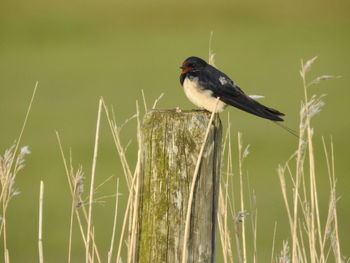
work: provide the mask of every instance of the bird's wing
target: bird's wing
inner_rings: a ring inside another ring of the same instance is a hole
[[[256,101],[248,96],[226,75],[220,71],[215,68],[209,68],[210,72],[207,72],[207,74],[203,74],[199,79],[200,85],[208,88],[213,91],[213,96],[220,97],[220,100],[230,105],[238,108],[242,110],[258,116],[264,118],[269,119],[275,121],[282,121],[284,120],[278,116],[284,116],[284,114],[274,109],[265,106]]]

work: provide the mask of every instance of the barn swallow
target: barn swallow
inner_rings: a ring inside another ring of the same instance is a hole
[[[280,116],[284,116],[284,114],[274,109],[264,106],[247,95],[225,74],[207,63],[201,58],[192,56],[186,59],[181,66],[182,71],[180,77],[180,82],[184,89],[185,94],[192,103],[199,107],[211,112],[222,112],[228,104],[242,110],[260,117],[274,121],[284,121]],[[217,98],[219,98],[218,104],[217,102]]]

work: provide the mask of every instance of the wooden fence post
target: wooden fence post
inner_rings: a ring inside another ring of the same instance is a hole
[[[152,110],[145,116],[141,130],[142,143],[141,172],[139,194],[138,224],[136,239],[136,263],[177,263],[181,261],[183,247],[186,213],[193,175],[200,150],[204,140],[205,134],[211,114],[203,111],[185,111],[179,112],[172,110]],[[187,263],[215,262],[215,231],[217,216],[217,208],[221,159],[222,126],[218,114],[213,121],[206,144],[197,179],[192,206],[189,237],[187,245],[188,253]]]

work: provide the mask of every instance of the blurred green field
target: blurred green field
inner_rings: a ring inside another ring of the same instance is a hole
[[[345,0],[277,1],[198,1],[133,1],[129,3],[114,1],[67,1],[51,2],[39,0],[23,1],[1,1],[0,6],[0,107],[1,121],[0,153],[11,146],[18,135],[35,82],[39,80],[39,87],[22,145],[29,145],[32,154],[28,156],[26,167],[16,181],[21,194],[13,199],[8,212],[8,234],[10,258],[15,262],[37,262],[37,234],[39,181],[44,180],[46,188],[44,210],[44,249],[46,262],[64,262],[67,256],[70,204],[70,195],[54,131],[59,131],[66,151],[71,147],[75,166],[82,164],[86,175],[90,174],[98,100],[102,95],[108,105],[113,105],[117,119],[121,123],[135,113],[135,100],[141,101],[141,88],[145,91],[149,104],[162,93],[166,93],[157,107],[189,109],[193,107],[186,99],[178,80],[180,63],[191,54],[208,59],[208,43],[210,32],[214,32],[212,47],[216,55],[216,66],[231,77],[247,94],[265,94],[263,103],[286,113],[286,126],[297,129],[300,103],[303,96],[302,83],[298,72],[301,58],[308,59],[316,55],[320,56],[310,74],[310,78],[325,74],[340,75],[344,78],[324,82],[312,89],[311,93],[328,94],[323,100],[327,103],[319,116],[314,119],[316,149],[318,161],[317,171],[321,207],[325,208],[328,200],[328,180],[322,147],[321,136],[334,139],[339,201],[338,206],[341,241],[343,254],[350,257],[350,239],[348,223],[350,219],[349,170],[349,138],[350,122],[346,115],[349,97],[350,55],[350,2]],[[276,168],[293,153],[297,145],[297,139],[272,123],[234,109],[229,109],[233,130],[243,132],[245,143],[251,144],[250,155],[244,165],[257,196],[258,215],[258,258],[261,263],[270,259],[274,223],[278,220],[277,241],[289,238],[287,218],[281,196]],[[107,125],[104,120],[97,169],[97,185],[111,175],[124,177]],[[104,204],[95,206],[97,238],[102,254],[106,255],[110,238],[113,216],[114,199],[106,199]],[[129,160],[134,164],[136,159],[135,123],[131,122],[123,131],[124,144],[133,139],[128,151]],[[76,230],[74,240],[74,262],[81,262],[84,257],[79,234]],[[114,179],[99,190],[98,196],[110,195],[116,189]],[[124,209],[127,196],[124,179],[123,183],[120,209]],[[227,114],[223,112],[222,117],[225,126]],[[280,251],[282,241],[275,246]]]

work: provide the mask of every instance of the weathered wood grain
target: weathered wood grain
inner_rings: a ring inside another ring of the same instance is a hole
[[[138,223],[136,249],[136,262],[165,263],[165,262],[174,263],[181,261],[186,214],[189,194],[194,171],[210,117],[210,113],[202,111],[194,111],[178,112],[171,110],[153,110],[145,116],[141,131],[142,135],[142,150],[141,173],[139,195]],[[222,126],[218,114],[212,124],[202,159],[194,194],[192,209],[188,249],[188,263],[214,262],[215,252],[215,231],[221,157]]]

